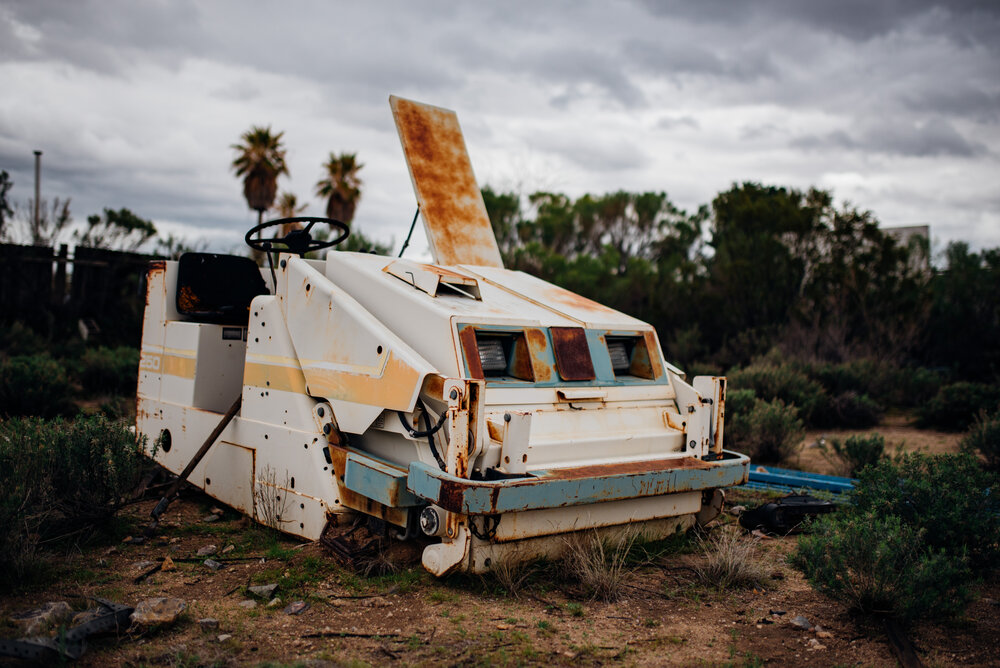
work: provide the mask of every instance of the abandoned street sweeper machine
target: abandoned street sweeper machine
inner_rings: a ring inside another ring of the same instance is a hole
[[[722,450],[725,378],[699,377],[690,382],[665,360],[652,326],[524,273],[504,268],[454,112],[394,97],[390,100],[435,263],[358,253],[330,251],[324,260],[306,259],[305,253],[334,245],[347,236],[346,225],[329,219],[303,218],[300,228],[278,238],[257,238],[260,228],[279,229],[280,220],[262,224],[245,236],[250,245],[277,256],[272,267],[261,270],[249,258],[200,253],[150,265],[139,374],[137,424],[159,463],[225,504],[288,533],[315,540],[327,529],[365,514],[395,538],[423,540],[423,566],[438,576],[457,570],[483,573],[499,562],[558,555],[572,531],[610,535],[631,527],[654,539],[716,516],[722,503],[721,488],[747,481],[748,458]],[[313,233],[325,226],[334,228],[328,241]]]

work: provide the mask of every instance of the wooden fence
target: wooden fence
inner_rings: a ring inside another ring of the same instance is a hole
[[[76,247],[71,256],[65,244],[56,249],[43,246],[27,246],[0,243],[0,324],[8,326],[14,322],[22,322],[40,334],[52,338],[63,338],[82,333],[108,344],[139,344],[144,304],[146,266],[155,256],[103,249]]]

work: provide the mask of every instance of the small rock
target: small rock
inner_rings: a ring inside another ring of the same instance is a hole
[[[169,597],[159,597],[141,601],[136,607],[131,616],[133,622],[146,626],[161,624],[169,624],[174,622],[182,612],[186,609],[187,605],[183,600]]]
[[[67,622],[73,615],[72,608],[64,600],[54,602],[48,602],[41,608],[18,615],[12,617],[13,621],[23,628],[23,635],[28,636],[36,636],[49,628]]]
[[[196,556],[203,557],[207,557],[215,554],[218,550],[217,545],[211,544],[203,547],[197,550]]]
[[[299,615],[310,607],[310,603],[299,600],[293,602],[284,608],[283,612],[288,615]]]
[[[511,627],[510,626],[506,624],[497,624],[496,627],[499,630],[507,630]]]
[[[831,632],[820,630],[822,631],[817,631],[816,634],[817,638],[828,639],[832,638],[833,634]]]
[[[811,638],[808,643],[809,645],[809,650],[823,650],[827,649],[826,646],[821,643],[815,638]]]
[[[343,607],[349,605],[345,600],[339,599],[334,598],[329,600],[329,604],[334,607]]]
[[[200,520],[204,523],[210,523],[215,522],[219,520],[221,516],[213,513],[205,516]]]
[[[205,618],[197,620],[202,630],[213,630],[218,629],[219,625],[219,620],[214,618]]]
[[[207,559],[202,563],[207,567],[213,571],[218,571],[222,567],[221,563],[212,559]]]
[[[220,515],[224,514],[224,510],[216,506],[213,506],[209,511],[213,514]]]
[[[172,537],[169,541],[170,544],[175,544],[180,542],[180,538],[178,537]]]
[[[808,631],[812,629],[813,625],[802,615],[799,615],[789,620],[790,624],[800,629]]]
[[[781,616],[786,614],[786,610],[775,609],[769,610],[769,615],[774,615]]]
[[[164,558],[161,564],[160,570],[163,572],[168,572],[176,570],[176,565],[172,559],[169,555]]]
[[[104,555],[108,556],[116,554],[120,553],[119,552],[119,550],[117,546],[113,546],[109,548],[104,552]]]
[[[267,603],[265,607],[272,608],[279,607],[283,602],[281,598],[276,596]]]
[[[736,505],[731,507],[728,511],[730,515],[738,516],[746,510],[746,507],[741,505]]]
[[[239,606],[246,609],[252,609],[257,607],[257,602],[253,600],[248,600],[240,601]]]
[[[135,570],[145,570],[151,567],[156,565],[156,562],[148,560],[142,560],[132,564],[132,568]]]
[[[220,634],[217,638],[218,642],[224,642],[232,638],[232,634]]]
[[[221,554],[226,554],[234,550],[235,548],[234,544],[230,544],[228,545],[222,549]]]
[[[248,591],[255,596],[262,599],[267,600],[271,599],[278,586],[275,582],[269,584],[252,586],[248,587]]]

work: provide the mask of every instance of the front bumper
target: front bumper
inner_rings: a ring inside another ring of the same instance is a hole
[[[481,481],[459,478],[421,462],[411,462],[406,479],[406,489],[415,496],[448,511],[465,515],[489,515],[582,505],[719,488],[743,484],[748,480],[749,457],[724,450],[721,460],[707,461],[686,457],[530,472],[527,478]]]

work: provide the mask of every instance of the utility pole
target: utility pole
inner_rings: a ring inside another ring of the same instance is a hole
[[[40,197],[40,166],[42,151],[40,150],[34,150],[35,160],[35,187],[34,210],[34,229],[38,231],[40,223],[39,217]]]

